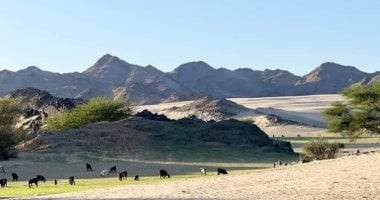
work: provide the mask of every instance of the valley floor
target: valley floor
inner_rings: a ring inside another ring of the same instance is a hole
[[[218,176],[186,180],[167,181],[159,183],[123,186],[106,189],[100,189],[68,194],[61,194],[42,197],[37,198],[54,199],[153,199],[380,199],[380,153],[363,155],[342,157],[338,159],[322,161],[317,161],[305,164],[300,164],[272,169],[260,170],[238,175],[232,175]]]

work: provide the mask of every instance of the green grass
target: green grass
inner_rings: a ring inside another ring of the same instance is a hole
[[[143,184],[159,182],[168,181],[180,180],[198,177],[199,179],[200,175],[191,174],[189,175],[184,175],[174,176],[169,179],[159,179],[157,176],[153,177],[140,177],[140,181],[134,181],[132,178],[128,180],[120,181],[116,177],[110,178],[102,178],[80,179],[76,179],[76,185],[72,186],[68,184],[68,180],[59,180],[56,187],[53,180],[49,180],[45,183],[41,183],[38,187],[28,188],[26,181],[12,182],[8,182],[8,187],[0,189],[0,198],[20,198],[52,194],[83,191],[85,190],[103,188],[108,188],[118,186],[125,186],[135,184]],[[201,177],[204,178],[215,176],[211,175],[206,177]]]

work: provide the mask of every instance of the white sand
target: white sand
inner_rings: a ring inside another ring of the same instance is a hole
[[[62,194],[43,197],[50,199],[59,198],[64,199],[68,198],[73,199],[125,199],[129,198],[134,199],[272,199],[376,199],[380,199],[380,154],[370,154],[366,155],[345,157],[333,160],[320,161],[304,164],[300,164],[272,169],[254,171],[247,174],[235,175],[231,175],[175,181],[169,181],[160,183],[125,186],[106,189],[100,189],[69,194]]]
[[[321,114],[323,110],[329,107],[332,102],[337,101],[342,101],[345,99],[340,95],[309,95],[305,96],[294,96],[274,97],[252,98],[230,98],[230,100],[249,108],[254,109],[259,109],[262,113],[276,115],[284,119],[293,121],[307,125],[305,126],[289,125],[271,126],[267,126],[264,118],[263,117],[260,123],[261,116],[253,113],[252,116],[237,116],[237,118],[251,118],[255,120],[258,126],[264,130],[269,136],[275,135],[276,136],[295,136],[299,135],[304,136],[315,136],[322,133],[326,130],[322,128],[315,128],[314,126],[320,127],[320,126],[324,127],[325,123]],[[154,112],[167,115],[169,118],[176,119],[183,117],[182,115],[178,115],[174,112],[169,113],[165,112],[165,109],[175,106],[179,107],[190,103],[193,101],[183,101],[185,102],[163,103],[164,104],[137,106],[134,110],[138,111],[142,111],[144,108]]]

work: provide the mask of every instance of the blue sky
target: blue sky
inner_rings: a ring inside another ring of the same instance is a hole
[[[320,0],[316,1],[302,0],[170,0],[137,0],[133,1],[123,0],[35,0],[31,1],[15,0],[0,0],[0,69],[16,70],[34,65],[46,70],[57,72],[82,71],[93,64],[98,58],[107,53],[117,56],[131,63],[143,65],[151,64],[164,71],[170,71],[179,65],[186,62],[202,60],[217,68],[222,67],[233,69],[244,67],[255,69],[286,69],[301,76],[323,62],[329,61],[356,66],[364,71],[372,72],[380,69],[380,0]]]

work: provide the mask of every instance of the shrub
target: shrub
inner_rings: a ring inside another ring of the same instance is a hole
[[[19,130],[14,127],[16,120],[21,116],[22,110],[21,106],[20,101],[16,99],[6,98],[0,98],[0,160],[6,160],[15,153],[14,148],[17,143],[23,140],[22,134],[24,134],[23,130]]]
[[[321,138],[321,139],[311,141],[311,142],[305,144],[303,148],[303,149],[305,156],[314,159],[318,160],[329,159],[335,158],[339,150],[343,145],[339,143],[330,143],[327,141]]]
[[[14,156],[14,148],[17,144],[16,138],[14,134],[10,131],[3,127],[0,127],[0,160],[8,160],[13,154]]]
[[[84,103],[79,105],[72,109],[73,110],[66,111],[52,118],[49,118],[45,121],[47,130],[52,131],[60,131],[79,127],[83,125],[103,121],[115,121],[126,118],[131,115],[131,110],[128,103],[122,100],[115,100],[104,98],[96,98]]]

